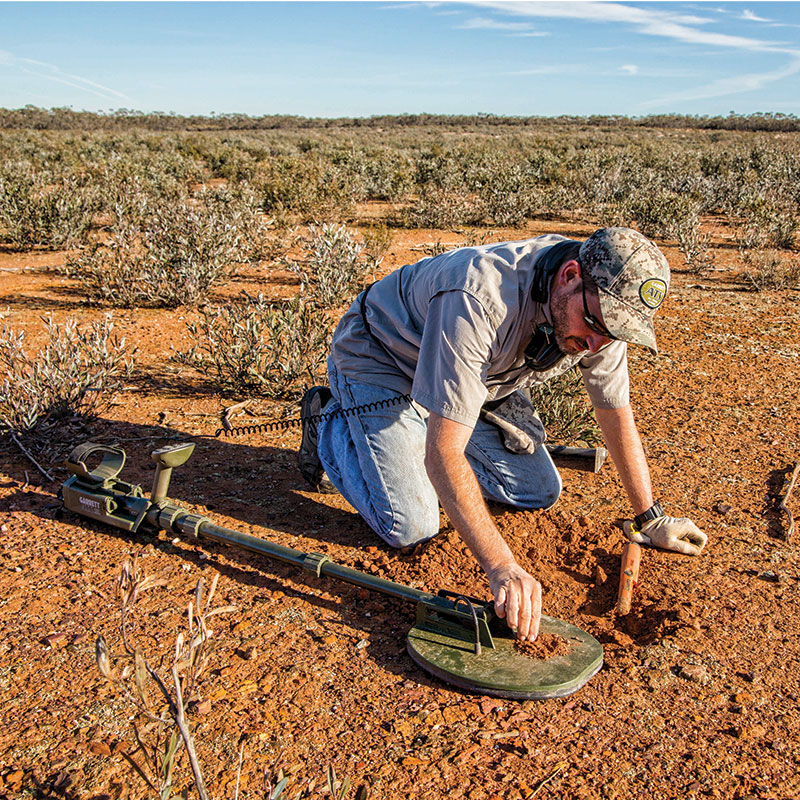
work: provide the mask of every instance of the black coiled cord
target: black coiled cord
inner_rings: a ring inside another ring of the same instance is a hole
[[[271,420],[261,423],[250,425],[223,427],[216,429],[215,437],[226,436],[235,436],[284,430],[299,426],[306,422],[310,422],[317,425],[324,420],[337,417],[349,417],[393,406],[403,402],[411,402],[411,397],[406,394],[348,408],[340,408],[334,411],[320,414],[281,420]]]

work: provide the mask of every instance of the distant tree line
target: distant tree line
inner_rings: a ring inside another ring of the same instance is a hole
[[[57,130],[95,130],[118,131],[136,129],[159,131],[209,131],[290,130],[340,128],[391,128],[436,127],[462,130],[495,127],[527,127],[562,126],[669,128],[679,129],[762,131],[800,131],[800,118],[792,114],[766,112],[743,115],[732,113],[726,116],[663,114],[638,117],[615,115],[569,116],[501,116],[490,114],[464,115],[411,114],[377,115],[365,118],[312,118],[289,115],[250,116],[240,113],[183,116],[172,112],[143,112],[124,108],[102,112],[75,111],[67,107],[46,109],[29,105],[19,109],[0,108],[0,129]]]

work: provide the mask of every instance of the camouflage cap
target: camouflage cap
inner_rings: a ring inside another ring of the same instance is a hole
[[[630,228],[615,227],[599,229],[581,245],[578,258],[597,286],[603,321],[610,332],[618,339],[647,347],[655,354],[657,350],[653,319],[669,288],[670,272],[667,260],[655,244],[640,233]]]

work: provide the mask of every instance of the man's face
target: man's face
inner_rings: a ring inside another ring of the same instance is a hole
[[[555,284],[552,291],[550,308],[553,320],[554,335],[559,348],[566,354],[576,354],[588,351],[594,353],[612,341],[612,337],[603,334],[588,324],[586,318],[588,309],[590,317],[603,325],[599,301],[595,291],[584,291],[582,275],[577,261],[570,261],[562,267],[555,279]]]

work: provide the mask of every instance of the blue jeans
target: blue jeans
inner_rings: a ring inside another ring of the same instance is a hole
[[[318,431],[318,455],[329,479],[379,536],[393,547],[404,547],[429,540],[439,532],[439,505],[437,495],[427,475],[424,462],[428,412],[417,404],[404,400],[399,403],[356,414],[325,419],[320,423]],[[497,428],[479,418],[466,449],[466,456],[486,498],[521,509],[548,508],[558,500],[562,486],[560,476],[546,448],[541,446],[532,454],[516,454],[505,450]],[[398,396],[394,391],[344,377],[331,367],[329,377],[333,399],[326,408],[326,412],[384,401]]]

